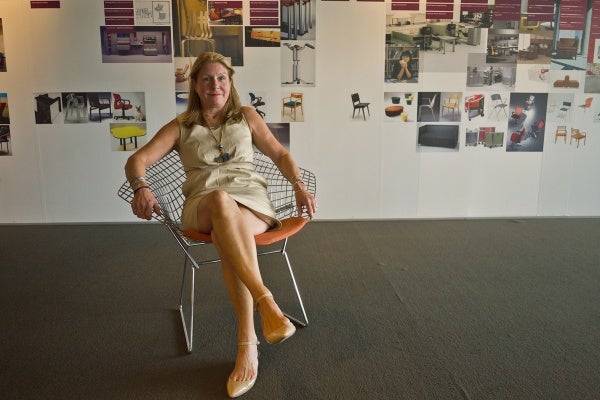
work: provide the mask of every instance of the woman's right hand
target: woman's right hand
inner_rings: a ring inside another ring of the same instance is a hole
[[[154,212],[161,216],[160,209],[157,201],[150,188],[144,185],[139,187],[135,189],[133,199],[131,203],[132,210],[135,215],[139,218],[149,220],[152,218],[152,213]]]

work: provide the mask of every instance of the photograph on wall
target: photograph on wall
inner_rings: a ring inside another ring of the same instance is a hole
[[[196,58],[190,57],[174,57],[174,73],[175,91],[189,91],[190,80],[190,76],[191,68]]]
[[[459,151],[459,132],[460,128],[459,124],[447,124],[423,122],[418,124],[417,137],[417,152],[455,152]]]
[[[135,0],[133,4],[134,4],[135,15],[134,16],[135,25],[141,26],[148,25],[171,25],[171,16],[170,1],[166,0]]]
[[[549,82],[549,91],[559,91],[578,92],[583,91],[583,83],[585,79],[585,71],[581,70],[562,70],[551,69],[548,74]]]
[[[416,92],[384,92],[384,122],[415,122],[417,113],[416,112],[417,109]]]
[[[384,74],[384,81],[390,83],[417,83],[418,79],[420,64],[419,60],[420,54],[420,50],[431,48],[431,34],[427,33],[431,28],[427,25],[427,20],[424,13],[420,13],[405,11],[398,11],[394,10],[394,4],[387,4],[386,20]]]
[[[283,146],[285,148],[290,152],[290,123],[272,123],[268,122],[267,125],[275,137]]]
[[[126,123],[110,123],[109,127],[111,138],[111,150],[116,151],[135,151],[147,142],[147,135],[146,137],[147,130],[145,122],[130,122]]]
[[[501,149],[504,145],[504,141],[505,131],[497,124],[482,123],[480,124],[468,125],[463,129],[464,133],[463,139],[464,149]]]
[[[304,122],[304,94],[301,92],[291,91],[293,92],[284,93],[281,102],[281,122]]]
[[[352,102],[352,120],[366,121],[371,116],[370,107],[371,102],[361,98],[359,93],[355,92],[350,95],[350,98]]]
[[[147,142],[145,92],[112,92],[113,104],[113,117],[109,124],[109,130],[111,137],[111,149],[114,151],[134,151]]]
[[[179,115],[184,112],[187,108],[189,93],[188,91],[177,91],[175,94],[175,99],[176,111],[175,116]]]
[[[66,124],[73,124],[86,123],[88,122],[87,107],[87,93],[79,92],[63,92],[61,96],[62,107],[64,111],[63,114],[63,122]]]
[[[508,114],[510,110],[509,104],[510,94],[509,92],[496,92],[486,96],[485,105],[486,112],[485,117],[486,120],[491,121],[504,122],[508,120]]]
[[[229,58],[232,66],[243,66],[244,59],[243,52],[244,31],[242,25],[232,25],[222,26],[209,23],[209,9],[207,0],[172,0],[174,57],[196,57],[205,52],[217,52]]]
[[[441,92],[418,92],[417,122],[438,122],[440,119],[440,112]]]
[[[510,109],[507,130],[508,133],[506,151],[509,152],[515,151],[526,152],[539,152],[543,151],[545,130],[547,119],[547,113],[548,93],[525,93],[511,93],[510,100]]]
[[[488,91],[489,90],[498,91],[513,90],[516,83],[516,63],[505,64],[500,62],[488,63],[486,54],[476,53],[469,53],[467,63],[467,80],[466,84],[467,88],[477,88]]]
[[[0,72],[5,72],[7,71],[6,58],[4,41],[3,20],[4,19],[0,18]]]
[[[11,156],[12,154],[11,140],[10,129],[10,125],[0,125],[0,156]]]
[[[266,93],[258,91],[252,91],[248,93],[248,102],[245,101],[242,94],[239,95],[242,96],[242,103],[247,104],[255,109],[261,118],[266,119],[266,111],[264,110],[267,106]]]
[[[243,2],[240,0],[216,0],[218,1],[208,0],[209,20],[209,25],[242,25],[243,21]]]
[[[102,61],[104,63],[172,63],[171,39],[170,26],[100,26]]]
[[[486,109],[486,99],[488,98],[485,93],[477,91],[473,91],[465,93],[464,97],[464,101],[461,105],[463,108],[465,117],[469,122],[473,120],[474,121],[486,120],[487,119],[485,111]]]
[[[280,50],[281,54],[281,74],[282,86],[304,86],[315,87],[316,65],[316,46],[314,42],[308,42],[296,41],[288,42],[283,42]]]
[[[272,27],[264,26],[266,27],[256,26],[245,26],[245,47],[281,47],[281,30],[277,27]]]
[[[314,0],[310,1],[280,1],[280,7],[281,11],[280,18],[280,22],[281,38],[285,40],[304,40],[312,41],[316,40],[316,9]]]
[[[116,107],[117,102],[113,100],[113,95],[109,92],[91,92],[87,94],[88,106],[88,118],[89,122],[96,122],[101,123],[108,120],[112,120],[114,116],[113,109],[113,101]]]
[[[62,123],[62,119],[58,117],[62,114],[63,107],[61,99],[61,93],[57,92],[42,92],[40,93],[34,93],[34,115],[36,124],[53,124]]]
[[[10,124],[10,115],[9,108],[8,97],[7,93],[0,93],[0,124]]]
[[[440,122],[460,122],[462,114],[463,103],[462,105],[463,96],[461,92],[442,92],[440,95],[441,106],[440,115]]]
[[[517,58],[517,63],[522,64],[550,64],[551,62],[553,43],[553,36],[554,32],[551,28],[546,29],[529,33],[519,33],[519,44]]]
[[[519,31],[516,29],[497,29],[489,28],[487,36],[487,42],[486,63],[491,64],[516,64],[518,51],[519,35]]]
[[[572,120],[574,100],[574,93],[560,93],[556,92],[548,94],[547,113],[547,121],[552,123],[563,124],[569,124]]]

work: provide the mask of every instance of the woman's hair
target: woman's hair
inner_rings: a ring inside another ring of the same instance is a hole
[[[197,124],[206,126],[206,122],[202,113],[202,105],[199,97],[195,90],[195,86],[200,72],[208,63],[219,63],[225,67],[228,72],[229,79],[231,80],[231,87],[229,96],[224,106],[224,117],[225,121],[239,122],[242,118],[241,106],[242,106],[240,98],[232,78],[235,72],[225,57],[219,53],[209,52],[205,52],[196,59],[193,65],[190,73],[189,92],[187,108],[178,118],[181,123],[187,127]]]
[[[410,51],[406,50],[401,53],[401,58],[404,57],[408,57],[412,59],[412,55]]]

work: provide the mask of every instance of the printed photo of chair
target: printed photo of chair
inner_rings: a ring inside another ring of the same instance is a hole
[[[577,143],[577,149],[579,146],[580,140],[583,139],[585,146],[587,136],[586,132],[580,130],[576,128],[571,128],[571,132],[570,143],[571,144],[573,139],[575,139]]]
[[[555,134],[555,144],[560,136],[564,138],[564,143],[566,144],[567,133],[567,129],[565,125],[561,125],[557,126]]]
[[[526,131],[524,127],[519,131],[516,131],[511,134],[510,141],[512,146],[516,146],[520,145],[522,140],[524,140],[526,133]]]
[[[86,104],[85,96],[81,94],[77,93],[70,93],[66,95],[65,115],[64,118],[65,123],[77,123],[84,122],[86,115],[85,110]]]
[[[584,104],[577,106],[583,110],[585,116],[586,111],[591,108],[592,103],[593,101],[593,97],[589,97],[585,100]]]
[[[443,103],[442,108],[442,117],[444,114],[444,110],[447,109],[452,111],[452,114],[451,119],[454,120],[455,115],[455,111],[459,116],[459,109],[460,111],[459,105],[461,97],[462,96],[458,93],[450,93],[450,94],[446,101]]]
[[[357,110],[359,110],[358,115],[360,115],[361,110],[362,112],[364,121],[365,119],[366,121],[365,111],[364,111],[366,107],[367,110],[370,117],[370,111],[369,107],[370,103],[362,102],[360,100],[359,94],[357,93],[353,93],[352,95],[351,93],[351,98],[353,106],[353,114],[352,118],[354,119],[356,111]]]
[[[569,116],[572,104],[572,102],[568,101],[563,101],[561,108],[559,110],[558,118],[560,118],[564,120],[567,120],[568,115]]]
[[[195,314],[194,309],[195,302],[196,272],[201,272],[201,267],[218,264],[220,259],[214,257],[212,250],[207,248],[212,242],[210,234],[184,230],[181,223],[181,214],[185,198],[182,193],[181,188],[186,176],[177,152],[173,151],[147,169],[145,176],[157,199],[161,211],[160,215],[154,213],[153,218],[164,225],[170,232],[185,256],[183,267],[178,308],[188,353],[192,352],[193,347]],[[254,168],[265,177],[270,197],[275,209],[277,218],[282,221],[282,228],[275,230],[271,230],[255,236],[255,240],[259,257],[280,254],[285,261],[288,283],[281,291],[288,290],[289,296],[282,294],[277,297],[288,301],[298,313],[296,318],[285,311],[285,315],[295,324],[302,327],[308,326],[308,319],[287,251],[288,240],[306,226],[308,219],[298,215],[293,187],[281,173],[269,158],[257,152],[254,156]],[[316,191],[316,179],[314,174],[300,167],[301,178],[306,183],[307,189],[313,195]],[[132,201],[133,195],[129,182],[125,181],[118,190],[118,196],[128,203]],[[277,273],[277,270],[269,269],[269,272]],[[275,280],[282,283],[281,278]]]
[[[527,119],[527,114],[523,112],[523,107],[519,106],[516,106],[514,111],[511,115],[510,119],[509,120],[509,125],[511,126],[518,127],[522,126],[523,122]]]
[[[262,97],[255,96],[255,94],[251,92],[249,94],[251,102],[251,104],[259,115],[263,118],[265,117],[266,113],[258,108],[258,107],[266,105],[265,104],[265,103],[262,99]]]
[[[112,118],[112,107],[111,103],[110,94],[94,93],[88,93],[89,109],[89,120],[93,121],[97,119],[93,119],[92,112],[98,110],[98,116],[97,121],[100,122],[102,121],[102,110],[109,109],[108,118]]]
[[[493,102],[493,110],[494,110],[498,120],[500,120],[500,111],[504,112],[505,117],[509,117],[506,111],[507,106],[509,105],[505,102],[507,101],[503,99],[502,98],[500,94],[493,94],[491,95],[491,99]]]
[[[10,136],[10,129],[9,125],[4,125],[0,126],[0,156],[3,155],[11,155]],[[4,151],[4,144],[6,144],[6,151]]]
[[[432,117],[432,122],[437,120],[435,111],[434,110],[438,93],[434,93],[432,97],[420,97],[420,103],[418,107],[418,121],[423,121],[424,114],[424,110],[429,110]]]
[[[290,109],[290,112],[294,121],[298,120],[297,119],[297,109],[299,108],[303,116],[303,93],[291,92],[290,96],[282,98],[282,118],[284,115],[286,109]]]
[[[131,100],[126,99],[123,99],[120,94],[114,93],[113,92],[114,102],[114,107],[115,111],[117,110],[121,110],[122,114],[119,116],[115,116],[114,118],[115,120],[120,119],[133,119],[134,117],[135,116],[130,116],[125,114],[125,111],[133,108],[133,106],[130,101]]]

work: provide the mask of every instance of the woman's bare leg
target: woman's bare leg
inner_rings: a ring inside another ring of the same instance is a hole
[[[200,230],[204,232],[210,232],[216,248],[222,260],[222,265],[225,283],[238,320],[238,342],[247,342],[256,340],[256,334],[254,330],[253,308],[254,300],[269,292],[262,280],[258,264],[254,235],[266,231],[268,227],[266,223],[260,219],[249,210],[236,202],[226,193],[222,191],[214,191],[203,199],[198,206],[198,225]],[[235,369],[232,373],[232,378],[236,380],[247,380],[256,374],[257,359],[256,346],[239,346]],[[268,333],[278,329],[288,321],[272,298],[265,298],[260,303],[258,310],[260,314],[263,332]]]

